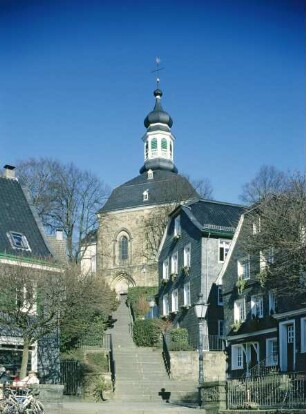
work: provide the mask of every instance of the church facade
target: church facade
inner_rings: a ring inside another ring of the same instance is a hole
[[[154,109],[147,116],[144,121],[146,131],[142,139],[144,144],[144,163],[139,172],[140,174],[127,182],[114,189],[105,205],[98,213],[99,225],[97,236],[97,270],[119,294],[126,292],[129,286],[158,286],[157,253],[160,241],[168,220],[168,214],[180,203],[194,198],[198,198],[198,194],[186,178],[180,175],[174,163],[174,143],[175,139],[171,131],[173,121],[169,114],[163,110],[161,103],[162,93],[161,89],[156,89],[154,93],[155,103]]]

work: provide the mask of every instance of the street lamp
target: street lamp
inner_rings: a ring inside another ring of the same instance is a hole
[[[199,387],[199,405],[201,405],[201,386],[203,385],[204,381],[204,370],[203,357],[204,345],[203,341],[204,335],[204,323],[208,307],[207,303],[203,302],[202,297],[201,295],[198,302],[194,305],[195,313],[199,321],[199,375],[198,379]]]
[[[149,308],[150,306],[150,311],[151,319],[153,319],[154,313],[153,315],[153,310],[155,306],[155,303],[154,298],[153,300],[152,298],[148,300]]]

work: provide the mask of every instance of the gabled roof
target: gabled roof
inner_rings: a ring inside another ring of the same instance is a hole
[[[185,177],[173,172],[165,170],[153,170],[153,179],[148,179],[148,173],[144,172],[131,180],[114,189],[111,195],[106,203],[100,211],[101,213],[132,208],[150,206],[175,202],[179,202],[193,198],[199,198],[199,197],[196,191]],[[148,189],[148,200],[144,201],[143,194]]]
[[[19,183],[16,179],[11,179],[3,177],[0,177],[0,254],[10,254],[16,256],[39,258],[47,259],[52,257],[50,252],[43,237],[37,220],[34,216],[33,208],[30,205],[24,191]],[[15,232],[23,234],[26,238],[30,247],[31,251],[13,248],[8,236],[8,232]]]
[[[234,233],[236,227],[240,217],[245,210],[244,206],[218,201],[202,199],[188,204],[181,207],[198,228],[202,231],[221,231]]]

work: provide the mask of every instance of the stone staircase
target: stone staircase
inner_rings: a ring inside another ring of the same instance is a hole
[[[113,316],[116,320],[114,327],[108,332],[112,333],[114,354],[116,368],[116,383],[114,397],[114,401],[131,402],[168,402],[182,404],[196,404],[197,400],[197,384],[189,380],[183,381],[175,381],[169,378],[165,369],[161,349],[138,347],[133,342],[130,332],[130,327],[131,319],[129,309],[126,305],[123,299]]]

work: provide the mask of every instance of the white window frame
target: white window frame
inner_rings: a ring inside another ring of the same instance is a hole
[[[251,298],[251,312],[252,316],[260,318],[263,318],[264,314],[263,307],[263,296],[261,295],[252,295]]]
[[[191,243],[190,243],[184,247],[184,267],[190,268],[191,264]]]
[[[179,238],[181,235],[181,229],[180,216],[176,216],[178,217],[175,217],[174,222],[174,237],[175,237]]]
[[[22,233],[15,231],[9,231],[7,234],[7,236],[11,244],[12,248],[18,250],[31,251],[31,249],[27,239],[25,235]],[[18,242],[16,241],[16,237],[18,238]]]
[[[245,321],[246,317],[246,309],[245,298],[241,298],[243,299],[239,299],[234,302],[234,321],[241,322]]]
[[[164,259],[163,265],[163,269],[162,276],[163,280],[168,280],[169,278],[169,259],[168,257],[165,261]]]
[[[268,293],[269,310],[269,314],[274,314],[276,311],[277,303],[277,299],[274,291],[270,290]]]
[[[178,312],[178,289],[176,289],[172,291],[171,298],[171,311],[174,313]]]
[[[237,267],[238,277],[244,280],[249,280],[250,278],[250,257],[248,254],[248,256],[237,261]]]
[[[229,250],[231,241],[230,240],[220,239],[219,238],[218,247],[218,259],[219,263],[223,263],[225,260]]]
[[[191,301],[190,286],[190,282],[188,282],[184,284],[184,306],[191,306]]]
[[[276,366],[278,365],[278,358],[279,360],[278,353],[278,341],[276,337],[274,338],[267,338],[266,341],[266,365],[267,367]]]
[[[146,189],[143,193],[143,201],[148,201],[149,199],[149,191],[147,190]]]
[[[168,316],[169,314],[169,299],[168,294],[167,294],[163,296],[162,303],[163,316]]]
[[[244,367],[244,356],[243,358],[244,352],[243,345],[239,344],[235,344],[231,346],[231,368],[232,370],[243,369]]]
[[[223,306],[224,304],[222,292],[222,287],[223,286],[219,285],[217,287],[217,301],[218,305]]]
[[[178,252],[176,251],[171,257],[171,274],[177,275],[178,273]]]
[[[259,215],[257,218],[257,221],[254,221],[252,224],[252,229],[253,235],[260,233],[261,229],[261,218]]]
[[[306,353],[306,317],[302,318],[301,319],[301,353]]]

